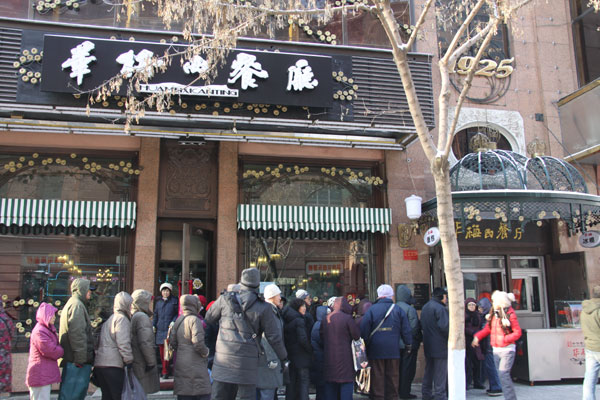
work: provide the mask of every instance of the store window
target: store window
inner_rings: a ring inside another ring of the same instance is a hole
[[[350,228],[340,231],[326,229],[307,232],[296,228],[289,229],[245,229],[244,267],[257,267],[261,272],[261,281],[278,283],[285,295],[289,296],[299,289],[304,289],[320,302],[332,296],[349,296],[353,299],[365,297],[374,292],[376,277],[375,234],[368,232],[355,232]],[[358,210],[374,206],[376,195],[383,188],[384,180],[375,174],[373,168],[341,166],[323,166],[277,163],[268,164],[246,163],[243,168],[242,185],[242,200],[247,204],[294,206],[306,206],[308,212],[331,213],[331,225],[336,225],[335,210],[342,208],[352,208]]]
[[[461,265],[463,272],[464,287],[465,293],[465,298],[474,298],[478,300],[484,297],[490,298],[492,293],[496,290],[504,290],[503,280],[504,272],[504,263],[502,258],[473,258],[461,257]]]
[[[0,226],[0,293],[6,309],[16,322],[15,351],[28,350],[28,338],[34,325],[37,308],[41,302],[50,302],[60,310],[70,296],[70,287],[73,280],[80,277],[88,278],[96,288],[87,308],[92,318],[105,318],[112,313],[112,301],[116,293],[125,289],[128,269],[130,228],[135,226],[135,203],[131,202],[136,186],[139,173],[134,156],[108,157],[81,154],[77,152],[63,154],[55,153],[30,153],[17,152],[0,154],[0,203],[2,219]],[[47,204],[51,208],[41,208]],[[122,222],[131,217],[128,223]]]
[[[578,75],[580,87],[591,82],[600,77],[600,38],[598,34],[598,28],[600,25],[600,13],[594,11],[592,3],[587,0],[571,0],[571,7],[573,34],[575,45],[575,51]]]

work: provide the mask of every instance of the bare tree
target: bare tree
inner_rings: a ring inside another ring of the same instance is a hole
[[[461,271],[459,250],[455,231],[449,171],[449,156],[458,118],[478,66],[500,24],[508,22],[520,8],[533,0],[424,0],[422,8],[408,39],[404,41],[390,0],[355,0],[330,2],[314,0],[210,0],[199,1],[179,0],[154,0],[160,16],[168,28],[174,23],[183,24],[184,37],[192,44],[186,49],[188,58],[203,53],[212,69],[201,75],[198,79],[209,79],[230,50],[235,48],[239,37],[250,36],[259,32],[273,34],[277,29],[287,28],[293,21],[313,19],[318,24],[325,23],[338,13],[369,12],[378,18],[389,40],[394,60],[401,79],[416,132],[431,169],[434,180],[437,199],[437,211],[446,280],[449,292],[450,332],[449,341],[449,398],[454,399],[465,399],[464,361],[465,357],[463,276]],[[428,35],[436,35],[435,30],[426,31],[423,27],[430,13],[437,8],[444,10],[445,18],[453,19],[455,30],[450,33],[451,39],[441,53],[437,68],[442,83],[438,99],[437,141],[431,136],[420,106],[408,61],[408,55],[418,38]],[[129,96],[127,107],[129,118],[139,118],[147,106],[156,107],[159,111],[168,107],[169,98],[168,94],[152,95],[141,101]],[[453,96],[450,78],[460,57],[468,52],[474,56],[464,78],[458,96]],[[119,76],[114,81],[102,87],[96,95],[97,100],[119,89],[123,81]],[[132,93],[139,81],[148,81],[148,76],[141,70],[129,83]],[[154,69],[164,69],[170,60],[164,61]],[[597,8],[598,0],[590,0]],[[139,2],[130,0],[126,4]]]

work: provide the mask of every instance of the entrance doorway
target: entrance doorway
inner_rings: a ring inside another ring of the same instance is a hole
[[[544,275],[543,261],[542,257],[507,256],[491,256],[487,257],[461,257],[461,266],[463,273],[464,289],[466,298],[472,297],[478,300],[483,297],[490,296],[496,290],[509,291],[506,271],[510,271],[510,289],[515,296],[516,302],[512,305],[518,317],[521,327],[525,329],[532,329],[547,328],[549,324],[547,309],[546,289]]]
[[[159,245],[160,250],[158,274],[158,286],[166,282],[173,284],[173,295],[178,297],[184,294],[204,295],[208,299],[212,299],[214,295],[213,291],[213,245],[212,232],[201,229],[184,223],[184,228],[176,230],[170,227],[160,230]],[[183,277],[183,265],[185,250],[184,245],[189,243],[189,273]]]

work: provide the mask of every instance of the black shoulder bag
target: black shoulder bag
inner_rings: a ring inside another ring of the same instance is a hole
[[[263,355],[264,351],[260,343],[260,339],[254,329],[252,324],[248,319],[246,314],[241,305],[238,301],[235,293],[232,293],[228,295],[229,297],[229,304],[234,314],[241,314],[244,322],[252,334],[251,336],[256,345],[259,355]]]

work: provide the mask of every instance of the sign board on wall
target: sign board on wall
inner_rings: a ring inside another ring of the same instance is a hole
[[[311,275],[323,273],[341,273],[343,270],[343,261],[312,261],[306,263],[306,270],[308,275]]]
[[[418,251],[416,250],[403,250],[403,256],[404,260],[418,260]]]
[[[579,245],[585,248],[591,248],[598,247],[600,244],[600,232],[596,231],[588,231],[583,233],[582,233],[580,237],[579,238]]]
[[[44,54],[42,68],[42,91],[77,94],[93,90],[115,76],[121,76],[124,80],[120,94],[125,94],[124,88],[137,71],[147,71],[151,77],[150,81],[140,83],[140,92],[145,93],[167,90],[183,95],[216,98],[228,98],[247,103],[263,103],[296,106],[331,107],[333,101],[332,92],[332,57],[309,54],[257,51],[238,49],[231,51],[210,86],[201,79],[195,80],[209,67],[200,54],[188,61],[180,54],[185,51],[185,46],[152,42],[139,42],[53,35],[46,35],[44,39]],[[149,66],[152,60],[164,56],[165,52],[176,54],[164,72],[154,70]]]

